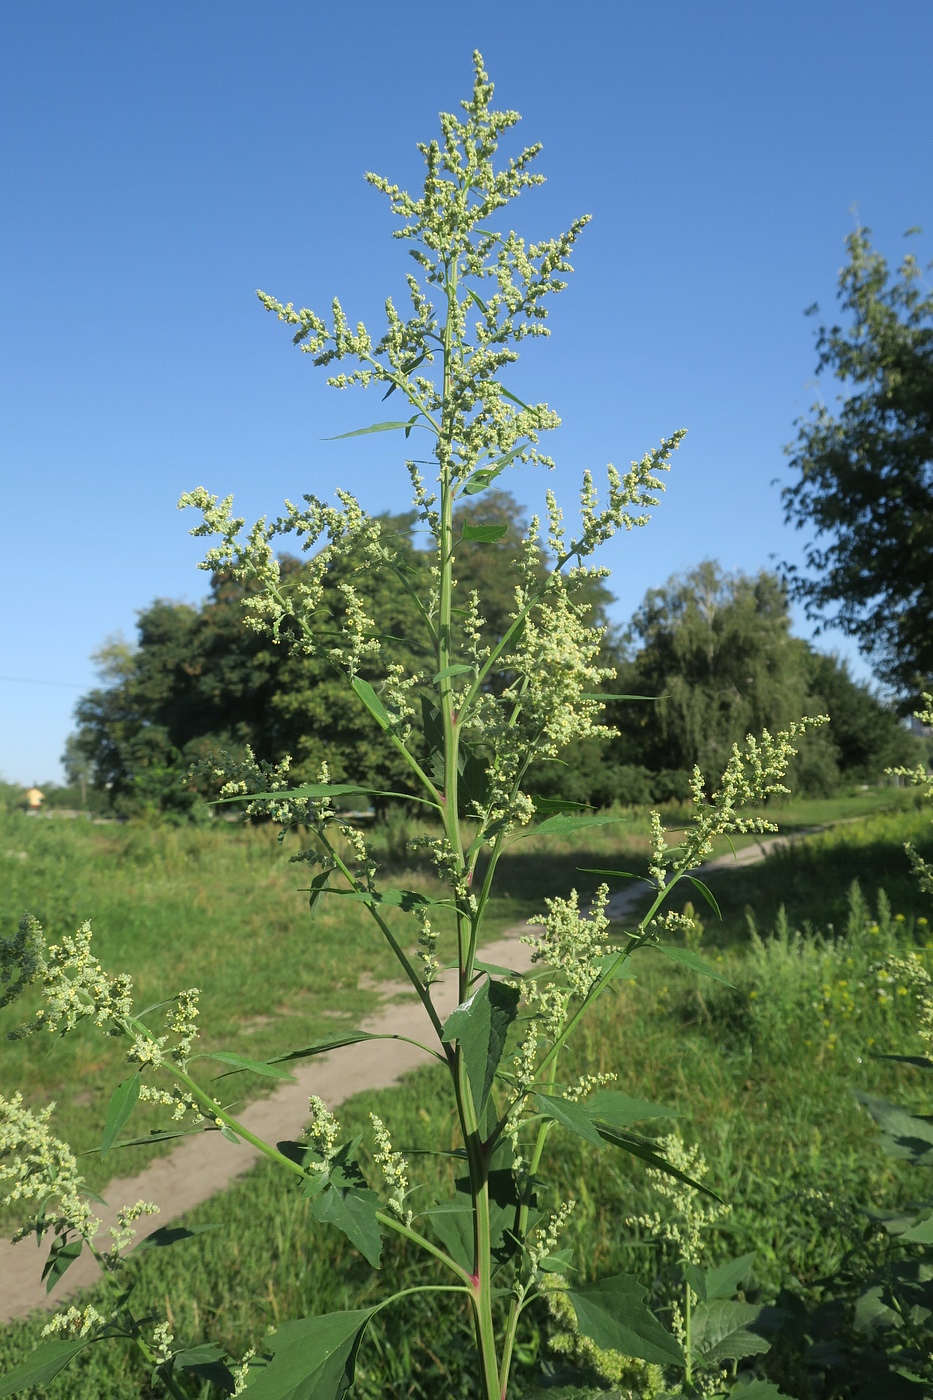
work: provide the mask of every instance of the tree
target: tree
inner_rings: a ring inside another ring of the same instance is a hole
[[[849,258],[839,277],[839,298],[850,324],[819,328],[817,373],[830,369],[846,389],[837,415],[818,403],[809,421],[800,421],[797,439],[787,450],[798,479],[782,491],[787,522],[816,530],[805,551],[807,572],[785,563],[784,571],[792,596],[804,602],[809,618],[837,627],[856,639],[880,677],[905,697],[915,696],[933,676],[933,297],[923,294],[920,267],[910,254],[893,276],[884,257],[872,249],[869,229],[859,228],[847,239]]]

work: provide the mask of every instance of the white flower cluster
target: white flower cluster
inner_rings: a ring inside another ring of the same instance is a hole
[[[403,1154],[393,1149],[389,1133],[382,1120],[375,1113],[370,1113],[376,1145],[374,1159],[389,1190],[388,1204],[390,1208],[406,1225],[410,1225],[413,1217],[412,1211],[406,1208],[405,1202],[409,1189],[409,1180],[407,1172],[407,1164]]]
[[[107,1320],[92,1304],[81,1310],[71,1305],[66,1312],[57,1314],[44,1326],[40,1335],[44,1337],[64,1335],[74,1338],[84,1338],[105,1324]]]
[[[0,1094],[0,1208],[24,1200],[34,1201],[43,1213],[44,1223],[49,1227],[73,1230],[87,1240],[93,1238],[100,1226],[100,1221],[91,1211],[83,1193],[84,1179],[78,1172],[77,1162],[69,1146],[51,1134],[48,1124],[55,1105],[51,1103],[37,1112],[23,1107],[22,1095],[17,1092],[8,1100]],[[21,1227],[14,1238],[22,1238],[33,1228],[32,1222]]]
[[[81,1020],[90,1017],[97,1026],[118,1034],[123,1030],[123,1022],[132,1015],[131,980],[125,973],[110,977],[91,953],[91,924],[86,920],[73,936],[63,938],[61,945],[51,945],[42,953],[38,952],[35,936],[42,931],[34,922],[29,931],[31,942],[23,944],[21,966],[30,970],[29,981],[41,981],[47,1005],[38,1011],[34,1019],[10,1033],[10,1039],[23,1038],[41,1029],[63,1034],[74,1029]]]
[[[135,1222],[141,1218],[158,1214],[160,1209],[156,1204],[139,1199],[135,1204],[124,1206],[118,1211],[116,1226],[111,1226],[109,1232],[112,1242],[110,1253],[110,1263],[116,1263],[121,1252],[131,1244],[136,1235]]]
[[[305,1130],[305,1134],[322,1157],[324,1166],[332,1159],[336,1150],[339,1133],[339,1125],[337,1120],[320,1097],[315,1095],[309,1098],[310,1120]]]
[[[528,1246],[530,1270],[533,1274],[538,1272],[542,1260],[555,1252],[562,1235],[576,1206],[576,1201],[572,1198],[560,1206],[556,1212],[551,1213],[545,1226],[539,1226]]]
[[[646,1173],[657,1193],[669,1203],[664,1213],[654,1212],[626,1219],[626,1224],[640,1226],[652,1232],[656,1238],[672,1243],[676,1247],[680,1259],[685,1263],[698,1264],[702,1253],[703,1233],[732,1212],[730,1205],[703,1198],[698,1189],[655,1168],[649,1168]],[[708,1165],[699,1146],[686,1147],[678,1134],[672,1132],[657,1141],[658,1151],[674,1168],[698,1181],[702,1181],[709,1171]]]

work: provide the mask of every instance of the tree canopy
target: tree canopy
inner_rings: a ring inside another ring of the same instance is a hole
[[[847,239],[849,257],[839,278],[839,300],[849,319],[846,325],[821,326],[817,336],[818,374],[828,370],[845,386],[837,413],[818,403],[809,420],[799,422],[797,440],[787,450],[798,478],[782,492],[787,521],[816,532],[805,548],[806,569],[784,564],[791,595],[804,602],[809,618],[838,627],[855,638],[879,676],[909,700],[933,679],[933,294],[924,293],[919,263],[909,254],[893,274],[885,258],[872,248],[869,229],[860,228]]]

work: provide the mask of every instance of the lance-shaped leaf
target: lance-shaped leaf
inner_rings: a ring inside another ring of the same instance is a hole
[[[693,1348],[708,1364],[715,1365],[727,1360],[738,1361],[749,1356],[766,1353],[771,1345],[765,1338],[750,1330],[762,1310],[760,1306],[720,1298],[710,1302],[698,1304],[693,1313],[691,1338]]]
[[[646,1305],[647,1289],[631,1275],[619,1274],[585,1288],[569,1290],[567,1295],[574,1306],[579,1330],[602,1348],[618,1351],[651,1363],[683,1367],[685,1363],[682,1351],[676,1340],[663,1326]]]
[[[266,1345],[271,1354],[271,1360],[261,1368],[251,1364],[245,1395],[251,1400],[340,1400],[353,1382],[356,1357],[363,1331],[376,1310],[368,1309],[328,1314],[284,1323]]]
[[[371,684],[355,675],[351,681],[352,688],[381,728],[385,731],[390,731],[393,726],[392,718],[380,698],[376,693]]]
[[[345,796],[372,796],[397,799],[409,802],[415,801],[436,808],[438,804],[410,793],[379,790],[356,784],[304,784],[295,788],[249,794],[239,794],[218,799],[207,805],[220,805],[233,802],[254,802],[266,800],[301,799],[316,801]]]
[[[755,1256],[753,1252],[712,1269],[705,1270],[693,1265],[686,1265],[685,1278],[701,1302],[711,1302],[717,1299],[732,1298],[738,1287],[749,1275]]]
[[[105,1157],[113,1145],[119,1133],[129,1118],[138,1100],[141,1084],[141,1075],[139,1070],[127,1080],[119,1084],[110,1098],[100,1150],[101,1158]]]
[[[626,1127],[637,1121],[665,1117],[679,1117],[678,1111],[666,1106],[658,1105],[651,1102],[632,1098],[617,1090],[604,1088],[590,1095],[582,1106],[591,1120],[600,1122],[611,1128]]]
[[[505,454],[482,467],[475,469],[462,487],[463,494],[470,495],[476,494],[488,487],[525,448],[528,444],[522,443]]]
[[[46,1292],[50,1293],[62,1276],[70,1266],[81,1254],[83,1247],[83,1239],[77,1239],[68,1241],[60,1237],[54,1240],[42,1272],[42,1279],[46,1281]]]
[[[604,1127],[597,1124],[597,1130],[604,1141],[630,1154],[657,1170],[676,1179],[718,1202],[723,1203],[723,1198],[709,1188],[672,1165],[659,1152],[655,1141],[624,1129]]]
[[[378,432],[403,429],[407,432],[417,424],[417,414],[406,420],[394,420],[373,424],[363,428],[323,439],[329,441],[336,441],[362,435],[366,435]]]
[[[582,1104],[567,1099],[538,1094],[534,1098],[535,1107],[542,1116],[555,1122],[588,1141],[601,1147],[603,1142],[586,1109]]]
[[[381,1203],[377,1194],[370,1189],[354,1156],[360,1141],[358,1137],[350,1142],[343,1144],[332,1160],[326,1175],[308,1182],[304,1193],[312,1196],[311,1212],[320,1222],[333,1224],[344,1233],[374,1268],[380,1267],[382,1243],[381,1231],[376,1215]]]
[[[517,835],[516,839],[522,839],[529,836],[568,836],[587,829],[629,820],[628,816],[608,813],[584,813],[580,814],[556,813],[533,827],[524,829]]]
[[[354,1031],[341,1037],[324,1040],[270,1058],[268,1064],[275,1064],[313,1057],[320,1054],[325,1054],[337,1049],[370,1040],[396,1040],[415,1045],[437,1056],[438,1052],[400,1034],[376,1034]]]
[[[135,1247],[131,1253],[136,1253],[154,1248],[166,1248],[195,1237],[200,1234],[210,1232],[222,1227],[216,1223],[194,1224],[190,1227],[180,1226],[164,1226],[152,1232],[141,1240]]]
[[[690,949],[666,945],[656,944],[657,949],[671,960],[689,968],[693,971],[729,986],[734,986],[725,977],[705,962],[694,952]]]
[[[470,998],[455,1009],[444,1024],[443,1041],[447,1044],[457,1040],[464,1058],[477,1114],[482,1112],[504,1050],[509,1026],[515,1018],[520,997],[519,989],[486,979]]]
[[[715,897],[712,892],[704,882],[693,876],[688,875],[687,878],[694,886],[714,911],[721,920],[722,914],[720,907]]]
[[[388,889],[381,891],[358,890],[338,888],[328,888],[322,892],[375,906],[382,905],[401,908],[405,913],[422,906],[439,906],[451,908],[456,907],[451,900],[437,899],[424,895],[417,891]]]
[[[497,524],[475,525],[467,523],[462,526],[462,538],[467,541],[490,543],[500,540],[508,533],[508,524]]]
[[[205,1053],[204,1057],[232,1067],[232,1072],[249,1071],[261,1076],[281,1080],[294,1081],[294,1076],[268,1062],[255,1060],[237,1053],[220,1051]]]
[[[457,663],[444,668],[433,676],[432,683],[435,684],[441,680],[465,674],[473,674],[475,670],[473,666],[461,663]]]
[[[0,1397],[12,1396],[29,1388],[47,1385],[81,1352],[94,1343],[95,1338],[81,1340],[67,1339],[58,1339],[41,1344],[26,1361],[0,1378]]]

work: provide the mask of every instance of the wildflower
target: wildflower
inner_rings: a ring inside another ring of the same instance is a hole
[[[42,1328],[41,1336],[45,1337],[63,1334],[76,1338],[82,1338],[106,1323],[106,1318],[92,1305],[88,1305],[83,1310],[71,1305],[66,1312],[57,1314]]]
[[[54,1137],[48,1127],[54,1103],[36,1112],[23,1107],[22,1094],[16,1093],[9,1100],[0,1095],[0,1208],[21,1200],[34,1200],[42,1214],[44,1228],[55,1228],[60,1234],[70,1229],[89,1241],[101,1226],[82,1194],[84,1179],[78,1172],[76,1160],[68,1145]],[[22,1238],[33,1229],[33,1221],[20,1227],[14,1239]]]
[[[407,1167],[404,1156],[393,1149],[388,1132],[383,1122],[377,1115],[370,1113],[376,1142],[375,1161],[380,1168],[390,1194],[388,1203],[393,1212],[409,1226],[414,1214],[405,1207],[405,1200],[409,1190]]]

